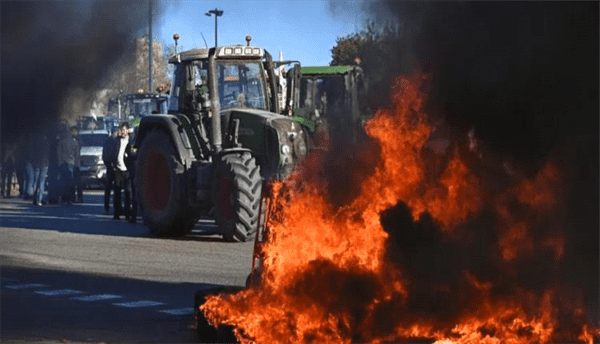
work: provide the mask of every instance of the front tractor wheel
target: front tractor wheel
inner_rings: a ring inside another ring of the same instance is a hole
[[[195,223],[190,216],[192,212],[188,211],[186,202],[184,169],[182,165],[177,159],[174,145],[167,134],[161,130],[154,130],[143,138],[138,154],[136,170],[136,188],[139,203],[142,208],[144,218],[152,234],[160,236],[167,236],[178,237],[184,235]]]
[[[255,238],[259,217],[262,181],[259,168],[255,159],[250,152],[236,152],[222,156],[215,174],[215,192],[214,197],[216,221],[219,231],[227,241],[246,242]]]

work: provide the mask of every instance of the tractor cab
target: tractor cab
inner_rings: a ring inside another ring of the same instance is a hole
[[[201,113],[208,112],[210,105],[210,93],[217,93],[220,111],[235,108],[247,108],[274,112],[278,112],[277,102],[272,101],[276,86],[273,81],[272,68],[268,68],[272,62],[270,54],[261,48],[252,46],[234,45],[208,49],[206,48],[192,50],[178,54],[172,57],[169,62],[175,65],[174,81],[170,95],[169,113]],[[211,92],[209,82],[211,75],[215,78],[215,90]]]
[[[340,137],[351,137],[355,141],[358,135],[357,129],[368,116],[364,108],[367,87],[362,69],[357,66],[318,66],[291,69],[288,73],[287,78],[288,90],[286,107],[285,111],[290,114],[295,121],[305,126],[312,137],[319,136],[329,140],[331,135],[336,135]],[[313,139],[313,148],[319,144]]]

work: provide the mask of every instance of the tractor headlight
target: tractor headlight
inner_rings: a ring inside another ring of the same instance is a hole
[[[302,158],[306,156],[308,152],[307,146],[304,137],[303,133],[301,131],[302,135],[299,135],[298,139],[294,141],[295,155],[300,158]]]

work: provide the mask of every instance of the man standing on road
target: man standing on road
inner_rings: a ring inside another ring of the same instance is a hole
[[[49,143],[47,137],[44,135],[40,135],[37,139],[35,144],[36,148],[33,152],[32,162],[33,164],[34,177],[33,188],[34,188],[33,195],[33,205],[41,206],[45,190],[45,186],[49,165]]]
[[[27,195],[28,187],[27,183],[28,181],[28,164],[31,168],[30,154],[31,148],[28,141],[32,138],[29,134],[23,134],[19,136],[17,146],[16,163],[17,181],[19,185],[19,196],[27,199],[28,193]]]
[[[81,176],[80,167],[80,161],[78,160],[74,167],[74,180],[75,192],[73,196],[75,203],[83,203],[83,184],[80,180]],[[81,149],[81,138],[79,135],[77,127],[73,126],[75,127],[71,127],[71,134],[75,139],[77,143],[79,152]]]
[[[119,220],[121,214],[124,214],[126,219],[130,220],[130,193],[128,172],[125,163],[126,157],[127,159],[126,149],[129,142],[129,126],[127,122],[123,122],[120,126],[118,136],[113,145],[111,152],[111,165],[114,170],[115,175],[114,198],[114,214],[113,219]],[[121,192],[124,191],[124,204],[121,203]]]
[[[114,190],[115,173],[111,163],[111,150],[116,140],[118,135],[118,131],[115,131],[113,135],[106,140],[103,145],[103,149],[102,156],[103,162],[107,170],[105,184],[104,200],[104,204],[105,214],[108,215],[110,208],[110,198],[111,190]]]
[[[127,146],[126,150],[126,154],[125,163],[128,171],[129,177],[128,183],[129,183],[131,202],[131,211],[129,221],[129,223],[134,224],[136,223],[138,205],[135,184],[135,167],[137,156],[137,147],[133,146],[135,145],[132,139]],[[136,131],[134,135],[138,135]]]
[[[12,144],[5,144],[4,147],[2,164],[1,177],[1,197],[9,198],[11,196],[13,175],[15,171],[16,162],[15,153],[17,147],[14,143]]]
[[[34,153],[37,148],[34,145],[35,136],[31,133],[27,133],[26,137],[25,156],[24,154],[26,160],[25,165],[26,170],[25,185],[24,189],[25,193],[24,198],[28,200],[33,199],[35,177],[34,172],[33,161],[33,157]]]
[[[60,192],[61,192],[59,176],[58,149],[59,144],[62,138],[61,126],[57,124],[49,138],[49,164],[47,182],[48,180],[48,204],[55,205],[59,203]]]
[[[62,137],[58,145],[58,161],[61,184],[61,191],[60,193],[62,197],[61,201],[68,205],[72,203],[74,196],[74,171],[75,165],[79,163],[79,154],[80,156],[79,146],[71,133],[67,131],[62,133]]]

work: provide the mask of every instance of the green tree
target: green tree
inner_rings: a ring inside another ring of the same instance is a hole
[[[409,39],[404,28],[385,24],[379,28],[373,23],[369,23],[365,30],[336,39],[336,43],[331,50],[332,58],[330,65],[360,65],[363,69],[369,85],[369,99],[374,102],[373,106],[385,106],[389,100],[389,87],[392,81],[396,76],[410,72],[417,66],[409,45]]]

